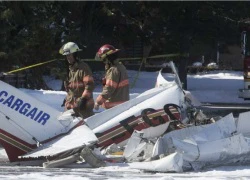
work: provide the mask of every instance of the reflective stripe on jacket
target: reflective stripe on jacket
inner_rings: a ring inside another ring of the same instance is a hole
[[[93,95],[94,85],[94,81],[91,70],[87,64],[83,62],[75,62],[73,66],[69,66],[69,79],[67,85],[68,93],[66,99],[65,106],[67,109],[71,109],[77,106],[77,101],[78,103],[80,97],[83,97],[87,99],[85,110],[79,109],[80,112],[81,110],[84,115],[84,111],[93,111],[94,104]]]
[[[129,100],[129,82],[126,68],[123,64],[119,62],[115,62],[107,71],[105,75],[106,82],[102,92],[97,98],[96,101],[98,104],[107,109],[108,109],[117,105],[125,102]]]

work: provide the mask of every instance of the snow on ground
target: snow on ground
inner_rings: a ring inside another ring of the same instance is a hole
[[[245,101],[241,98],[238,98],[238,93],[239,89],[243,89],[244,85],[243,80],[243,73],[234,71],[230,72],[229,71],[221,72],[215,71],[215,72],[207,74],[199,75],[189,75],[188,78],[188,90],[202,102],[219,103],[217,102],[226,103],[249,103],[249,101]]]
[[[195,179],[201,179],[205,180],[212,179],[218,180],[225,179],[250,179],[250,166],[246,165],[225,166],[205,169],[205,170],[196,172],[174,173],[152,173],[129,169],[122,165],[93,169],[87,168],[74,169],[76,168],[66,168],[44,169],[41,167],[34,167],[4,166],[0,165],[0,179],[48,179],[52,180],[57,179],[79,179],[83,180],[88,179],[109,179],[107,180],[120,179],[126,180],[131,179],[157,179],[162,180]],[[188,82],[188,90],[198,99],[202,102],[242,103],[249,103],[249,101],[245,101],[242,99],[238,98],[238,90],[243,88],[243,72],[227,71],[222,72],[216,71],[212,72],[196,75],[188,75],[187,84]],[[49,77],[45,77],[47,83],[53,90],[38,90],[20,89],[24,92],[47,104],[60,111],[64,111],[61,105],[67,93],[59,90],[61,86],[61,81]],[[158,72],[140,72],[138,79],[137,78],[137,71],[129,71],[129,75],[130,85],[135,84],[130,90],[130,98],[133,98],[145,91],[154,87]],[[173,74],[167,73],[163,73],[163,76],[168,80],[173,80],[174,78]],[[101,91],[101,87],[99,84],[94,91],[94,98],[96,98]]]

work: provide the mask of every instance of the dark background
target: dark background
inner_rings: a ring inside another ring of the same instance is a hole
[[[129,68],[137,70],[143,58],[159,55],[163,55],[176,54],[172,56],[147,59],[143,65],[149,64],[153,65],[162,63],[169,60],[174,60],[182,71],[186,71],[186,67],[197,61],[201,61],[201,57],[204,56],[204,65],[217,60],[217,52],[231,55],[236,52],[236,56],[229,63],[227,58],[222,56],[218,63],[221,67],[239,70],[243,64],[240,58],[240,35],[242,26],[248,26],[248,19],[250,16],[250,2],[246,1],[144,1],[0,1],[0,71],[5,72],[54,59],[64,59],[58,52],[61,46],[65,43],[71,41],[75,42],[83,51],[78,55],[82,59],[90,59],[90,65],[94,72],[102,68],[102,64],[93,61],[96,53],[100,46],[104,44],[111,44],[121,49],[120,57],[125,59],[137,57],[142,59],[124,61],[124,64]],[[35,80],[43,81],[41,76],[45,74],[56,74],[59,78],[63,78],[66,72],[64,61],[57,61],[25,70],[23,72],[32,74]],[[231,50],[233,48],[237,50]]]

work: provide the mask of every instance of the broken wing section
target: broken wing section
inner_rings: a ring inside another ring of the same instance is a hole
[[[38,148],[23,156],[22,155],[23,158],[46,157],[46,158],[53,157],[71,150],[86,146],[89,146],[97,142],[97,138],[93,132],[93,131],[89,129],[86,125],[81,125],[71,131],[67,134],[63,136],[57,138],[49,142],[43,144]]]

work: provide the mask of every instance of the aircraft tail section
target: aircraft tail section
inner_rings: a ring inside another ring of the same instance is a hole
[[[10,162],[16,161],[18,160],[18,156],[24,154],[31,151],[35,148],[36,148],[36,144],[30,144],[11,134],[1,129],[0,130],[0,144],[2,145],[6,152]]]

